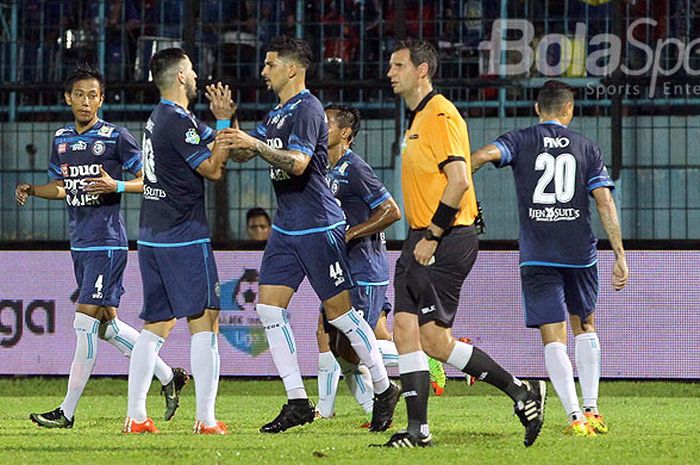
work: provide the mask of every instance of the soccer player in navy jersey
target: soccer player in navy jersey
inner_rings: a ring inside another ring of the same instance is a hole
[[[348,290],[354,285],[346,255],[344,214],[326,183],[328,133],[326,116],[319,100],[308,91],[305,84],[306,71],[311,61],[310,47],[303,40],[277,37],[269,45],[261,74],[270,90],[274,91],[280,101],[251,135],[235,129],[231,158],[241,163],[257,155],[270,164],[270,174],[277,197],[278,208],[261,263],[259,302],[256,308],[262,322],[276,367],[284,383],[288,400],[277,417],[262,427],[261,432],[275,433],[313,421],[315,412],[305,390],[299,369],[293,333],[286,314],[290,300],[306,275],[321,300],[329,322],[347,336],[353,348],[370,372],[375,394],[371,431],[385,431],[390,423],[401,391],[389,380],[372,328],[353,307]]]
[[[199,121],[187,108],[197,94],[196,74],[189,58],[181,48],[159,50],[151,59],[150,68],[161,98],[148,119],[143,139],[144,185],[138,240],[139,263],[143,282],[144,302],[140,316],[144,321],[144,328],[134,347],[129,370],[128,411],[123,430],[127,433],[158,432],[157,428],[147,414],[146,398],[158,352],[179,318],[187,318],[191,336],[191,366],[196,395],[195,434],[226,434],[227,426],[215,418],[215,404],[218,385],[220,363],[217,339],[218,332],[219,284],[205,211],[204,178],[214,182],[221,179],[228,154],[225,129],[218,133]],[[229,121],[235,110],[229,89],[220,84],[207,87],[210,108],[219,121]]]
[[[139,334],[135,329],[117,318],[117,311],[123,291],[122,280],[127,258],[128,245],[124,223],[120,210],[121,193],[126,192],[140,193],[143,187],[141,151],[130,132],[125,128],[114,125],[99,118],[97,112],[104,101],[104,79],[96,69],[80,66],[67,78],[64,98],[74,114],[74,122],[56,131],[53,139],[48,174],[52,181],[43,185],[19,184],[16,189],[16,200],[21,207],[29,196],[66,201],[69,217],[71,252],[79,294],[74,322],[77,341],[65,399],[59,407],[49,412],[30,414],[30,419],[40,426],[51,428],[72,428],[74,424],[74,412],[95,365],[99,338],[108,342],[128,357]],[[163,385],[162,391],[166,398],[165,420],[169,420],[177,410],[179,393],[189,377],[181,368],[171,369],[162,359],[156,358],[155,375]],[[123,181],[123,171],[129,172],[136,177],[129,181]]]
[[[540,90],[535,108],[540,122],[529,128],[511,131],[499,137],[492,143],[471,154],[473,172],[489,161],[499,168],[510,166],[513,170],[520,221],[520,269],[526,326],[539,328],[544,346],[545,363],[550,378],[569,418],[565,433],[588,437],[608,432],[608,427],[597,409],[598,389],[601,365],[601,350],[594,322],[594,314],[598,291],[596,236],[592,233],[589,196],[593,197],[603,226],[615,256],[611,284],[616,291],[621,289],[627,284],[628,272],[615,203],[611,194],[614,185],[604,165],[600,147],[593,141],[567,127],[573,118],[574,104],[574,90],[562,82],[550,80]],[[575,356],[583,398],[583,412],[578,401],[571,362],[567,354],[566,316],[567,312],[575,338]]]
[[[386,330],[386,315],[383,311],[389,279],[384,230],[402,217],[394,199],[376,175],[370,165],[351,149],[361,123],[359,111],[354,108],[343,105],[328,105],[326,109],[328,124],[328,150],[329,168],[327,180],[333,194],[338,199],[347,219],[348,228],[345,234],[349,268],[355,285],[350,291],[353,305],[374,330],[385,367],[398,364],[398,354],[390,335]],[[358,364],[357,356],[347,343],[348,339],[343,336],[320,315],[317,333],[319,349],[318,383],[319,391],[319,402],[316,408],[318,416],[328,418],[333,416],[338,380],[341,372],[353,395],[367,413],[372,412],[373,394],[369,373],[365,367]]]

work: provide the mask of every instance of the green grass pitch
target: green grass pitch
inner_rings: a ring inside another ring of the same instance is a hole
[[[493,388],[480,383],[470,388],[461,380],[450,380],[443,398],[431,397],[429,411],[435,446],[429,449],[395,450],[368,448],[368,444],[385,442],[389,434],[373,434],[359,428],[364,416],[341,381],[335,419],[318,421],[278,435],[262,435],[257,429],[277,414],[284,400],[282,382],[222,380],[217,407],[219,418],[229,424],[232,434],[225,437],[193,436],[194,392],[192,384],[184,388],[181,409],[169,424],[161,420],[163,402],[155,382],[150,391],[149,412],[161,430],[159,435],[127,436],[120,433],[126,406],[127,383],[124,379],[92,379],[77,410],[75,427],[71,430],[41,430],[28,420],[29,412],[52,410],[62,401],[66,379],[0,379],[0,451],[3,464],[38,463],[63,464],[226,464],[230,463],[291,465],[345,463],[350,464],[481,464],[575,464],[694,464],[700,462],[700,384],[665,382],[604,382],[601,386],[601,407],[611,427],[610,434],[591,439],[566,437],[561,433],[566,425],[564,412],[550,385],[544,429],[535,445],[527,449],[522,446],[523,432],[508,399]],[[405,408],[402,401],[396,413],[394,431],[405,424]],[[315,379],[306,382],[309,395],[316,396]]]

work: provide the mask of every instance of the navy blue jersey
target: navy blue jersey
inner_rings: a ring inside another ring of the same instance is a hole
[[[272,228],[282,233],[296,235],[329,230],[344,223],[343,214],[328,187],[325,180],[328,162],[327,153],[328,133],[326,116],[320,101],[306,89],[287,101],[284,105],[275,107],[255,129],[251,135],[277,149],[298,151],[312,158],[303,175],[295,176],[275,167],[270,166],[270,174],[277,197],[278,208]]]
[[[511,166],[513,170],[519,210],[520,228],[519,244],[521,266],[532,265],[583,267],[590,266],[596,262],[596,239],[592,231],[589,194],[598,187],[614,188],[613,182],[604,166],[600,148],[597,144],[577,132],[555,122],[548,122],[528,128],[509,132],[493,141],[502,154],[498,167]]]
[[[392,196],[378,178],[369,164],[358,155],[348,149],[328,173],[327,178],[332,192],[339,201],[350,227],[363,223],[369,219],[373,210]],[[373,284],[378,285],[387,285],[389,280],[384,232],[354,240],[347,244],[347,252],[353,280],[359,285]]]
[[[97,250],[126,249],[128,245],[124,223],[120,210],[121,193],[100,194],[86,193],[86,179],[100,176],[100,165],[113,179],[122,180],[124,169],[134,174],[141,170],[141,151],[131,133],[123,127],[116,126],[99,119],[90,129],[79,135],[73,123],[55,131],[48,172],[51,179],[64,181],[69,218],[71,250]]]
[[[151,246],[171,246],[209,240],[210,234],[205,211],[205,197],[204,178],[195,170],[201,163],[210,157],[211,153],[207,146],[215,137],[215,131],[199,121],[195,116],[186,109],[168,100],[162,99],[151,114],[145,128],[143,143],[144,163],[144,191],[140,217],[139,244]]]

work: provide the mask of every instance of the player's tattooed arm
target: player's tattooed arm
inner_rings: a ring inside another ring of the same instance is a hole
[[[26,183],[23,183],[16,186],[15,195],[16,202],[20,206],[24,206],[29,196],[34,196],[50,200],[61,200],[65,199],[66,195],[62,180],[55,180],[43,185],[34,185]]]
[[[471,153],[471,169],[473,174],[480,169],[484,164],[491,162],[491,163],[501,161],[501,153],[497,146],[493,144],[489,144],[476,151]]]
[[[260,157],[269,163],[274,167],[296,176],[303,174],[311,158],[305,154],[297,151],[276,149],[238,129],[231,129],[234,131],[233,153],[231,156],[249,156],[251,152]]]
[[[626,284],[628,276],[628,271],[622,239],[621,231],[616,208],[615,203],[610,191],[607,187],[601,187],[593,190],[591,193],[595,200],[600,219],[608,238],[615,256],[615,263],[613,267],[612,285],[615,290],[621,290]]]

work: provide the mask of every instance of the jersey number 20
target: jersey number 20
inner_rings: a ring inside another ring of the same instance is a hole
[[[576,167],[576,159],[572,154],[566,153],[560,154],[556,158],[547,152],[543,152],[536,157],[535,166],[535,171],[544,171],[538,181],[534,191],[532,199],[533,203],[544,204],[566,203],[572,200],[575,193]],[[544,191],[554,179],[554,193]]]

